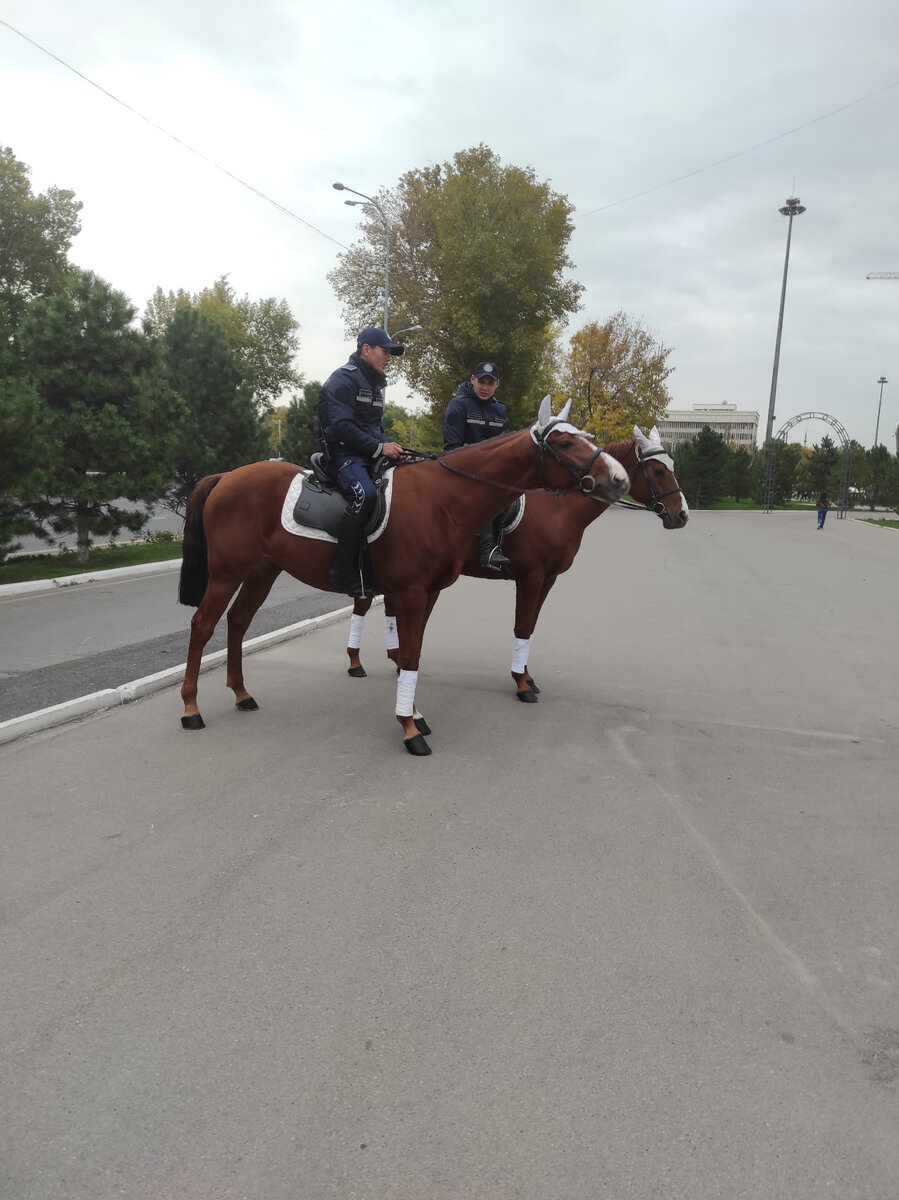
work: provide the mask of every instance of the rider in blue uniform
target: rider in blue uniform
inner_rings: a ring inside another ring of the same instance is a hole
[[[478,443],[508,431],[509,421],[506,408],[495,396],[501,376],[500,367],[494,362],[487,361],[476,364],[469,382],[462,383],[446,410],[444,420],[444,449],[449,450],[464,445]],[[500,547],[503,513],[479,532],[481,565],[499,571],[510,564]]]
[[[375,465],[383,458],[400,461],[406,453],[399,444],[387,440],[382,424],[384,406],[385,370],[392,356],[401,355],[406,347],[393,342],[385,330],[377,327],[367,327],[357,337],[357,349],[346,364],[332,373],[322,387],[317,407],[320,436],[327,472],[348,502],[340,527],[332,577],[333,586],[353,596],[373,595],[374,584],[367,579],[361,561],[365,527],[376,505],[377,491],[372,475]]]

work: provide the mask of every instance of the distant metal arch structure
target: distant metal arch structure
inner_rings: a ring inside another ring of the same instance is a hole
[[[774,442],[779,440],[786,444],[786,434],[796,425],[808,420],[819,420],[829,425],[835,430],[843,449],[843,466],[838,503],[838,518],[845,518],[847,508],[851,461],[850,438],[844,426],[829,414],[821,412],[807,412],[796,415],[786,422],[778,431],[767,454],[765,481],[765,498],[764,511],[769,514],[773,508],[775,468]]]

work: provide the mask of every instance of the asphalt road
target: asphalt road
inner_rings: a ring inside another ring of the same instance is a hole
[[[177,604],[179,560],[160,565],[159,573],[115,577],[33,593],[0,595],[0,721],[5,721],[107,688],[113,688],[183,663],[187,653],[190,619],[194,609]],[[248,634],[251,638],[351,604],[349,598],[314,590],[282,574],[254,620]],[[209,652],[226,647],[226,624],[221,622],[209,644]]]
[[[894,533],[835,519],[817,534],[812,515],[697,514],[683,532],[665,533],[650,517],[613,511],[588,532],[580,558],[549,599],[529,663],[543,691],[538,705],[516,703],[509,674],[512,585],[462,580],[440,600],[429,628],[417,698],[433,729],[431,758],[408,758],[392,713],[396,677],[383,655],[379,616],[363,643],[368,679],[348,679],[340,624],[253,655],[247,675],[261,710],[236,713],[220,669],[200,677],[204,732],[183,733],[176,689],[0,747],[3,831],[0,1081],[0,1194],[19,1200],[298,1200],[675,1200],[822,1200],[896,1200],[899,1171],[899,830],[895,783],[899,690],[894,653],[899,544]]]

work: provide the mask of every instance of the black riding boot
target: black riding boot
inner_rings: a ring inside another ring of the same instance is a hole
[[[335,587],[353,597],[362,597],[374,595],[376,590],[372,576],[363,530],[363,520],[359,515],[344,513],[338,531],[338,540],[331,575],[331,582]]]
[[[481,530],[479,535],[480,547],[480,562],[483,567],[493,569],[499,572],[510,565],[510,561],[504,554],[499,545],[494,523],[493,521]]]

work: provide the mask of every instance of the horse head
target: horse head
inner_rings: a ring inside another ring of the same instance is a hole
[[[633,428],[637,457],[640,469],[631,480],[630,492],[633,498],[652,510],[661,518],[666,529],[680,529],[687,523],[689,516],[688,505],[675,476],[673,461],[663,446],[657,427],[653,426],[648,436],[644,435],[638,426]]]
[[[551,398],[547,394],[541,403],[537,420],[530,430],[531,437],[545,458],[549,457],[577,481],[575,489],[586,495],[598,493],[609,502],[617,501],[629,490],[629,480],[627,472],[618,460],[598,447],[589,434],[577,428],[567,420],[572,403],[570,399],[554,418],[551,411]],[[546,487],[552,491],[552,485],[547,481]]]

